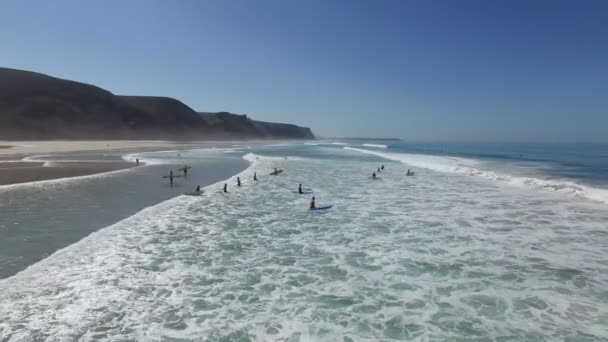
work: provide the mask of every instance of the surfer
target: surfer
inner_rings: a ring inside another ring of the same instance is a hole
[[[384,165],[382,165],[381,168],[381,170],[384,170]]]
[[[302,184],[299,184],[298,191],[299,194],[303,194],[302,188]]]
[[[225,183],[223,187],[223,192],[226,193],[227,193],[227,183]]]
[[[255,181],[257,181],[257,174],[258,173],[254,172],[253,179]]]
[[[136,158],[136,166],[139,166],[139,160],[140,159]]]
[[[197,185],[196,190],[194,191],[198,192],[202,191],[200,189],[200,185]]]
[[[372,175],[372,179],[376,179],[377,177],[376,178],[376,174],[375,171]]]
[[[378,167],[377,172],[380,173],[381,171],[380,167],[379,169]]]
[[[315,198],[313,195],[310,205],[310,209],[315,209],[316,207],[315,202]]]
[[[237,186],[240,187],[241,185],[240,177],[237,177]]]

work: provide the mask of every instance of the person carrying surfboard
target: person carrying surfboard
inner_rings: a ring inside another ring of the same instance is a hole
[[[310,205],[310,209],[316,209],[315,201],[315,197],[313,195]]]

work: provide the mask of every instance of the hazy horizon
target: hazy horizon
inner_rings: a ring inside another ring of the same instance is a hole
[[[117,94],[175,97],[197,111],[228,111],[266,121],[285,122],[309,127],[320,137],[385,137],[416,141],[564,143],[608,143],[608,97],[605,90],[608,79],[608,21],[608,3],[600,1],[513,1],[507,2],[449,1],[259,1],[130,1],[82,2],[71,0],[52,1],[5,1],[0,12],[0,38],[3,42],[0,66],[33,71],[98,86]]]

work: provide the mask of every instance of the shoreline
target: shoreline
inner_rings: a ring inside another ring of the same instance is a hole
[[[114,150],[148,148],[181,147],[230,147],[236,144],[258,145],[298,141],[299,142],[311,141],[307,139],[296,140],[292,139],[270,139],[268,140],[200,140],[178,141],[154,140],[51,140],[29,141],[6,141],[0,140],[0,158],[21,155],[25,156],[46,153],[61,153],[65,152]]]
[[[28,161],[4,162],[0,162],[0,187],[13,185],[26,184],[37,182],[96,175],[117,171],[129,169],[137,166],[127,161],[113,161],[109,162],[95,161],[90,161],[82,162],[78,161],[70,162],[52,162],[53,166],[45,166],[43,162],[26,162]]]
[[[155,140],[86,140],[80,141],[55,140],[51,141],[0,141],[0,183],[0,188],[12,185],[25,185],[29,183],[98,175],[106,173],[129,169],[138,166],[133,162],[118,158],[114,161],[100,160],[71,161],[33,160],[27,159],[42,154],[56,154],[78,152],[99,152],[103,151],[114,152],[122,150],[140,149],[185,148],[189,147],[196,148],[227,147],[246,144],[257,145],[272,142],[268,140],[218,141],[186,141],[180,142]],[[283,142],[283,140],[271,140],[275,142]],[[146,165],[143,161],[138,165]]]
[[[199,185],[211,192],[213,187],[234,177],[250,167],[251,163],[240,156],[218,155],[214,160],[202,159],[193,163],[192,173],[186,178],[178,178],[173,186],[159,176],[168,169],[179,168],[179,164],[172,163],[162,164],[145,164],[147,167],[136,167],[134,163],[126,162],[130,167],[84,175],[4,185],[0,185],[0,201],[6,205],[0,206],[0,229],[6,229],[7,234],[5,239],[0,239],[0,280],[11,277],[52,254],[78,241],[92,233],[128,218],[142,210],[180,196]],[[102,164],[116,164],[112,161],[92,162],[90,168],[98,168]],[[48,238],[49,232],[53,232],[52,242]],[[73,163],[64,161],[57,162],[50,163]],[[29,251],[24,257],[23,250]],[[73,168],[69,165],[63,168]],[[55,167],[44,167],[50,169]]]

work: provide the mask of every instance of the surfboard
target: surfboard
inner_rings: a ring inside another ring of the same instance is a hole
[[[313,211],[326,210],[331,208],[334,206],[332,205],[322,205],[318,206],[314,208],[311,208],[308,210]]]
[[[274,170],[271,174],[270,172],[270,175],[277,175],[283,172],[285,170],[279,169],[281,170],[277,170],[275,173]]]
[[[193,196],[200,196],[205,192],[201,190],[202,191],[196,191],[188,192],[184,193],[184,195]]]
[[[311,191],[302,191],[302,193],[300,193],[297,191],[293,191],[293,193],[300,194],[313,194],[313,192]]]

